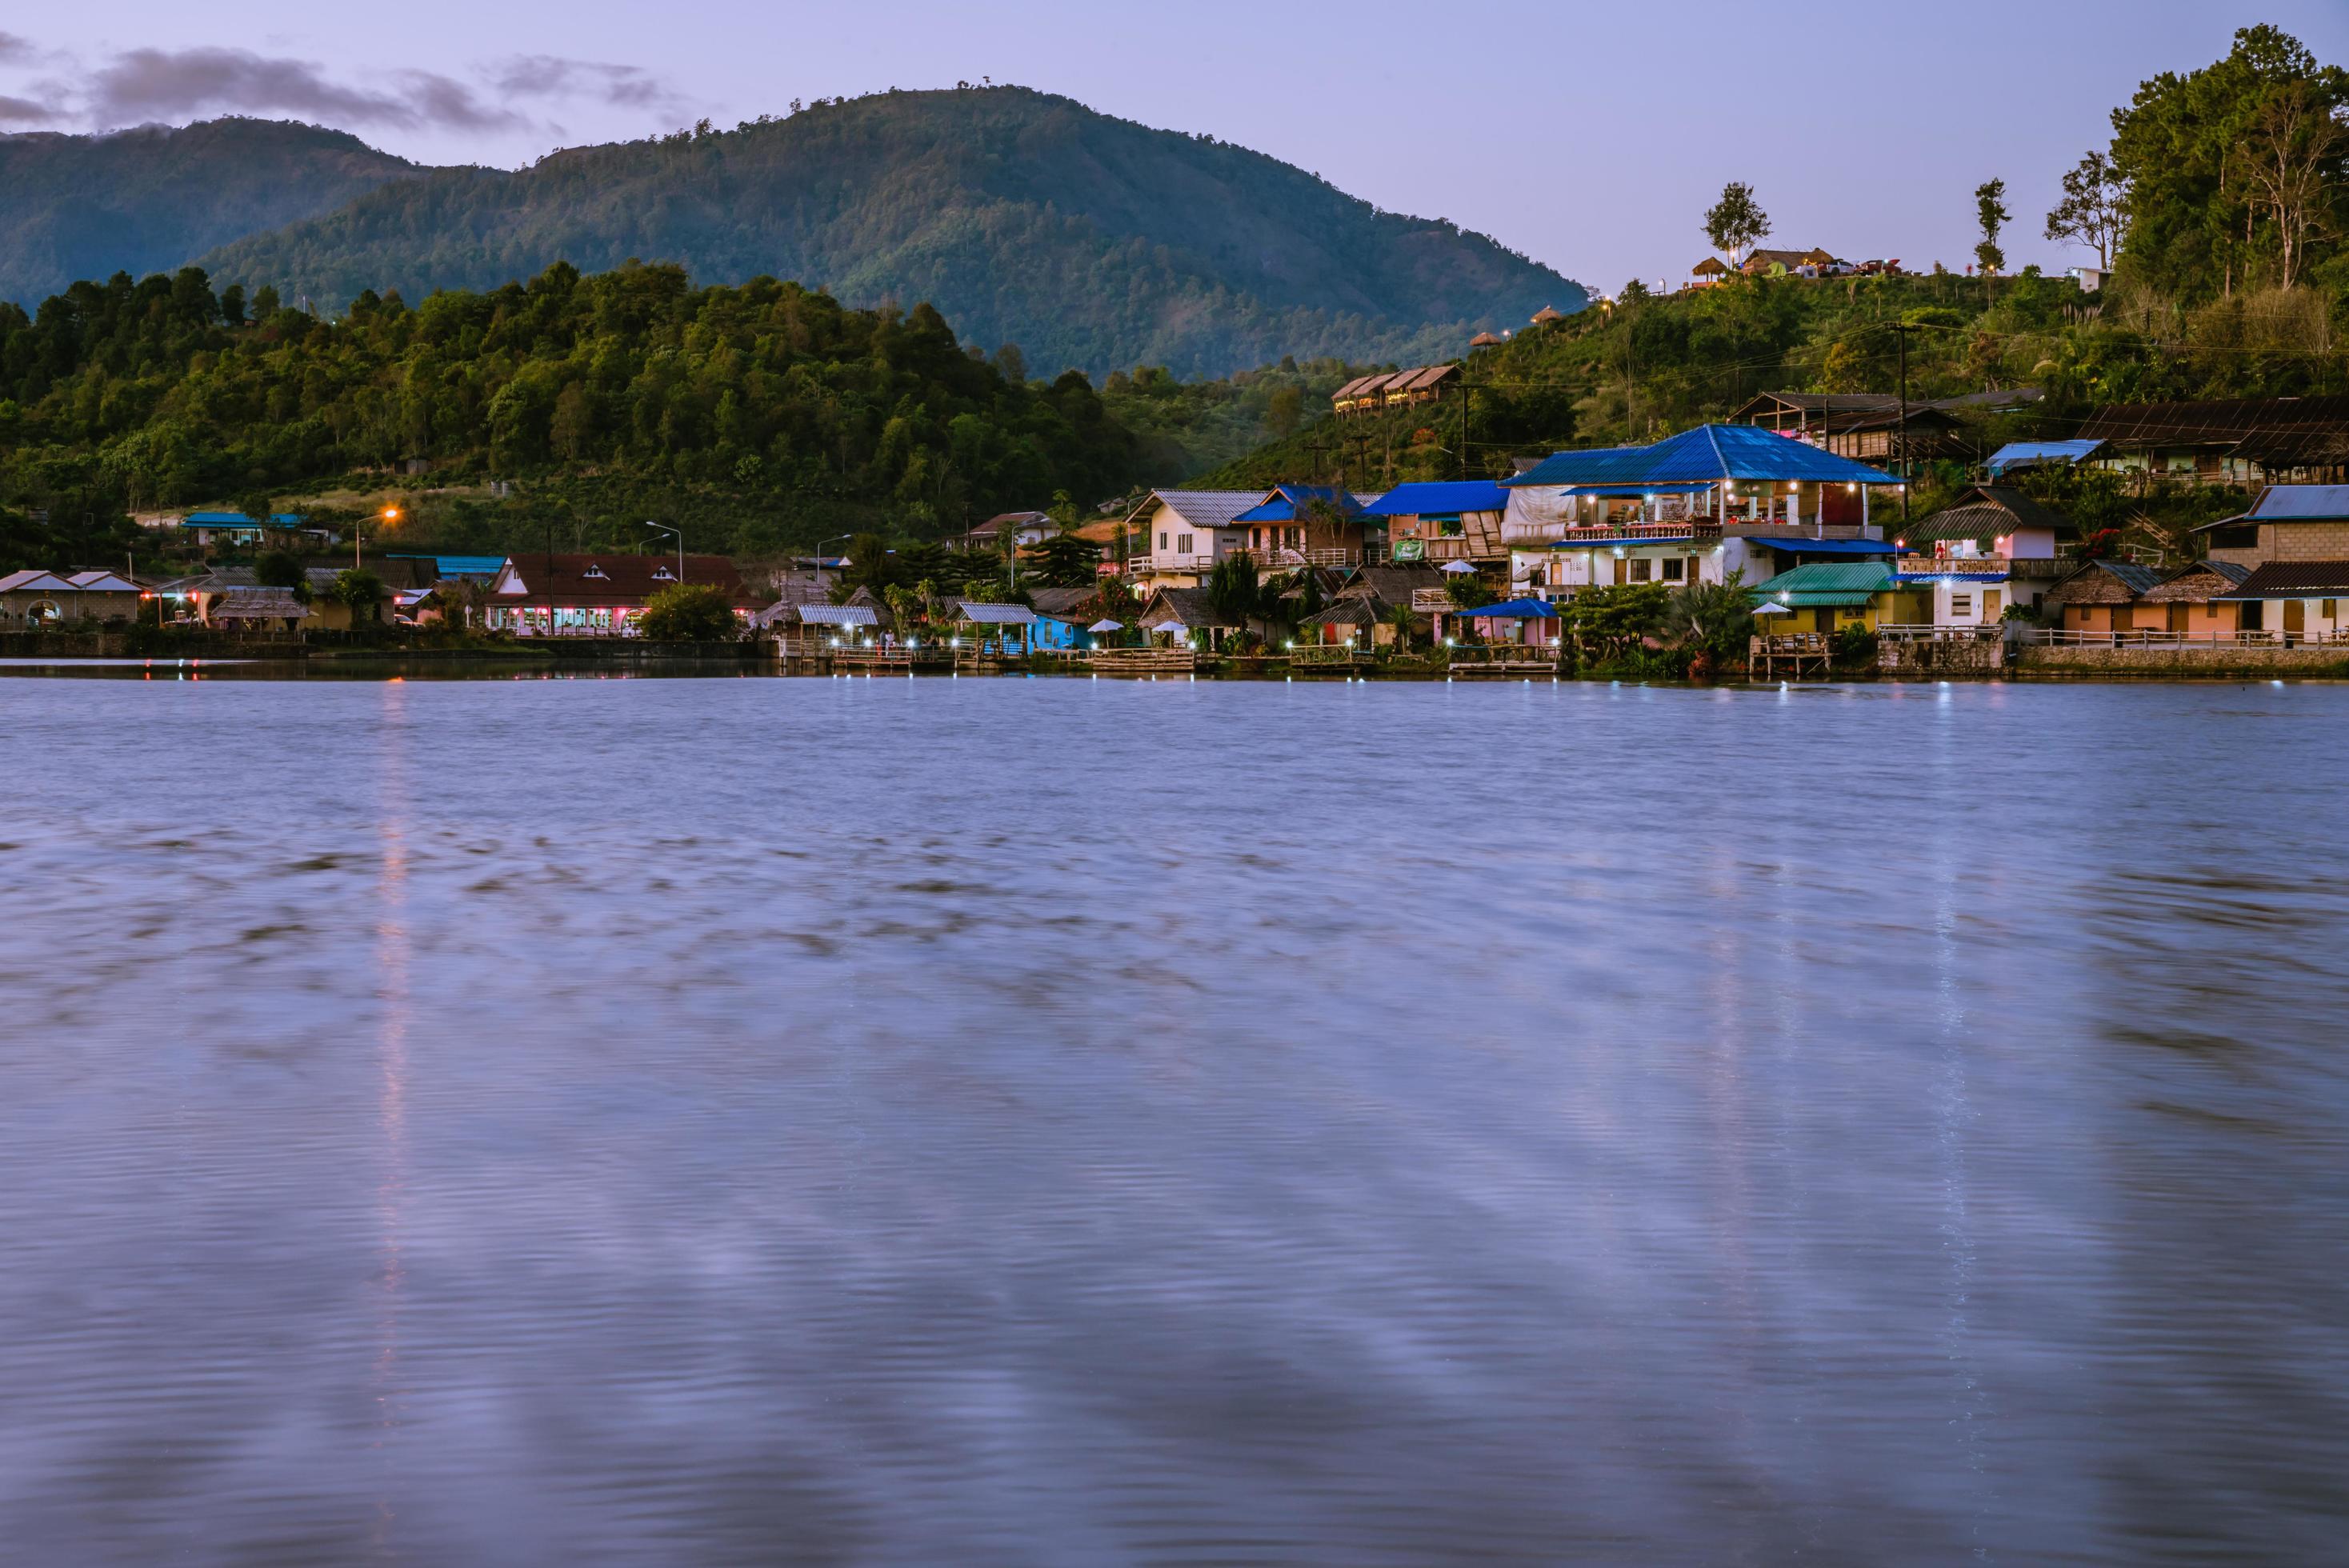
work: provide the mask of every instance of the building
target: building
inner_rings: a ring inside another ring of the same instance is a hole
[[[1805,563],[1764,584],[1757,592],[1755,614],[1764,634],[1775,636],[1815,632],[1826,636],[1854,628],[1871,632],[1885,624],[1921,624],[1928,614],[1923,593],[1899,583],[1889,562],[1879,559]]]
[[[2267,488],[2247,511],[2201,526],[2196,531],[2205,537],[2210,557],[2252,567],[2271,562],[2349,560],[2349,484],[2277,485]]]
[[[1394,487],[1365,506],[1364,517],[1384,524],[1387,559],[1396,563],[1464,562],[1495,574],[1506,566],[1508,554],[1502,524],[1510,492],[1490,480],[1405,483]]]
[[[1263,571],[1287,573],[1308,567],[1349,568],[1364,562],[1366,544],[1385,544],[1386,521],[1369,517],[1366,509],[1375,497],[1327,485],[1286,484],[1276,487],[1254,506],[1232,518],[1233,528],[1247,530],[1239,548],[1247,550]]]
[[[1735,572],[1751,585],[1812,560],[1889,558],[1894,550],[1870,515],[1873,492],[1902,488],[1891,475],[1752,425],[1702,425],[1649,446],[1560,452],[1501,484],[1510,496],[1502,528],[1510,550],[1510,581],[1552,600],[1594,583],[1722,582]]]
[[[1141,535],[1145,553],[1129,560],[1129,569],[1143,586],[1201,586],[1218,558],[1246,547],[1246,528],[1234,525],[1234,519],[1263,501],[1263,490],[1154,490],[1127,516],[1128,530]]]
[[[171,531],[175,538],[206,549],[217,544],[232,548],[295,548],[332,542],[336,536],[328,528],[307,526],[302,514],[274,513],[261,521],[237,511],[201,511],[180,514],[146,515],[136,520],[145,528]]]
[[[744,622],[758,606],[747,593],[733,562],[723,556],[687,555],[681,564],[675,555],[606,554],[527,554],[508,557],[489,589],[486,625],[523,634],[630,635],[633,623],[654,594],[681,583],[719,588]]]
[[[1420,366],[1359,377],[1340,387],[1332,396],[1332,411],[1340,416],[1377,412],[1388,407],[1439,401],[1459,380],[1460,367],[1456,363]],[[1500,341],[1485,335],[1472,343],[1472,347]]]
[[[1141,611],[1137,623],[1144,632],[1166,638],[1175,644],[1203,645],[1216,649],[1250,628],[1247,624],[1216,609],[1205,589],[1172,587],[1154,590]]]
[[[2261,483],[2336,483],[2349,480],[2349,395],[2107,406],[2095,411],[2076,433],[2077,438],[2105,443],[2096,464],[2149,482],[2251,487]]]
[[[26,569],[0,577],[0,629],[17,630],[71,625],[85,622],[126,623],[136,620],[145,592],[137,583],[109,573],[59,573]]]
[[[1003,540],[1006,530],[1015,533],[1019,548],[1027,548],[1060,532],[1059,523],[1048,512],[1027,511],[998,514],[947,542],[950,548],[974,553],[999,553],[1004,547]]]
[[[1559,637],[1559,614],[1549,602],[1535,597],[1493,603],[1468,609],[1450,609],[1436,615],[1437,635],[1452,636],[1465,633],[1485,643],[1511,643],[1554,648]]]
[[[1032,645],[1040,649],[1083,649],[1092,646],[1094,639],[1089,628],[1100,617],[1096,613],[1100,600],[1100,589],[1090,587],[1043,587],[1031,590],[1029,595],[1034,617],[1029,633]]]
[[[1755,249],[1745,257],[1738,270],[1748,275],[1774,275],[1796,273],[1806,268],[1813,269],[1813,274],[1838,264],[1837,260],[1831,253],[1815,248],[1807,251]]]
[[[1733,274],[1733,269],[1715,256],[1708,255],[1692,268],[1691,276],[1686,287],[1703,287],[1716,284]]]
[[[2041,401],[2044,392],[2037,387],[2013,387],[1932,400],[1909,400],[1905,408],[1897,395],[1876,393],[1764,392],[1748,400],[1730,416],[1730,422],[1754,425],[1795,437],[1855,460],[1898,461],[1905,439],[1909,460],[1943,459],[1970,459],[1981,450],[1970,421]]]
[[[2139,596],[2137,619],[2141,626],[2146,621],[2145,607],[2159,606],[2169,634],[2189,638],[2231,639],[2240,633],[2242,606],[2230,598],[2254,569],[2225,562],[2207,560],[2178,568]]]
[[[1951,507],[1902,526],[1894,542],[1899,551],[1895,566],[1901,583],[1931,593],[1933,603],[1930,623],[1937,627],[1980,625],[1997,622],[2011,605],[2034,609],[2070,567],[2079,532],[2069,518],[2010,487],[1989,485],[1964,491]]]
[[[2044,603],[2060,608],[2062,630],[2075,633],[2120,634],[2168,630],[2168,607],[2158,604],[2140,611],[2140,600],[2163,579],[2158,570],[2121,560],[2099,558],[2080,564],[2049,589]]]
[[[2270,633],[2289,645],[2321,641],[2349,641],[2349,561],[2273,561],[2250,570],[2241,583],[2222,597],[2237,605],[2242,633]]]
[[[2001,446],[1985,460],[1988,475],[1993,481],[2013,473],[2036,468],[2070,468],[2100,455],[2106,444],[2097,439],[2010,442]]]

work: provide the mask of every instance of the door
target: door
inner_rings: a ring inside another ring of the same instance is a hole
[[[2002,611],[2002,591],[1996,589],[1985,589],[1982,595],[1982,607],[1981,621],[1985,624],[1994,624],[1999,621]]]
[[[2284,602],[2282,614],[2282,630],[2288,643],[2304,634],[2306,620],[2306,605],[2304,601],[2290,600]]]

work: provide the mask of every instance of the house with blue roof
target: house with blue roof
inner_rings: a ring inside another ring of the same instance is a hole
[[[307,527],[301,513],[274,513],[264,520],[257,520],[239,511],[196,511],[179,516],[166,516],[150,521],[149,526],[179,531],[180,537],[205,549],[217,544],[232,547],[256,547],[332,542],[333,534],[324,527]]]
[[[1895,476],[1787,435],[1751,426],[1711,423],[1648,445],[1559,452],[1499,485],[1510,496],[1503,525],[1510,544],[1511,582],[1557,599],[1592,584],[1722,583],[1733,572],[1750,585],[1817,561],[1889,562],[1894,552],[1871,513],[1877,491],[1895,498],[1903,487]]]
[[[1510,492],[1491,480],[1410,482],[1393,487],[1364,508],[1364,516],[1384,525],[1387,559],[1399,564],[1464,562],[1495,574],[1506,567],[1508,552],[1502,527]]]

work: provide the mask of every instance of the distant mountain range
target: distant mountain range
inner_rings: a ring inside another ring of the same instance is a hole
[[[0,292],[26,300],[76,276],[166,266],[194,257],[222,284],[270,284],[336,309],[367,288],[418,299],[435,287],[497,288],[560,260],[595,272],[635,259],[678,262],[709,284],[771,275],[824,288],[849,305],[935,304],[967,345],[1017,344],[1031,374],[1164,364],[1184,377],[1212,377],[1290,356],[1408,361],[1458,354],[1476,331],[1521,324],[1545,304],[1573,312],[1588,298],[1572,280],[1445,222],[1384,213],[1289,164],[1224,142],[1143,127],[1027,88],[885,93],[818,104],[768,124],[559,152],[525,170],[417,169],[337,133],[236,121],[79,141],[108,155],[82,177],[107,211],[145,209],[115,253],[55,248],[0,273]],[[21,192],[0,165],[0,222],[64,223],[73,204],[60,179]],[[60,169],[74,138],[39,138]],[[278,205],[264,213],[245,190],[274,189]],[[295,180],[305,138],[320,167]],[[151,169],[127,156],[150,146]]]
[[[103,280],[118,270],[139,275],[174,269],[218,245],[335,209],[385,182],[425,172],[419,165],[375,150],[346,132],[295,123],[229,118],[178,129],[150,127],[96,136],[40,132],[0,135],[0,297],[30,308],[79,279]]]

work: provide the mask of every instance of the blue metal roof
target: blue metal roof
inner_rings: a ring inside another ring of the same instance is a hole
[[[2097,439],[2072,439],[2056,441],[2013,442],[2002,447],[1990,457],[1986,466],[1992,477],[1997,477],[2011,468],[2051,461],[2071,465],[2085,459],[2106,443]]]
[[[1285,522],[1296,521],[1300,509],[1316,502],[1336,507],[1342,514],[1352,515],[1364,510],[1352,493],[1339,487],[1321,485],[1280,485],[1259,505],[1232,517],[1233,523]]]
[[[1556,619],[1558,614],[1552,604],[1537,599],[1526,598],[1475,607],[1472,609],[1445,612],[1460,618]]]
[[[1364,509],[1365,516],[1388,517],[1504,511],[1508,494],[1500,485],[1488,481],[1443,481],[1406,483],[1392,488]]]
[[[185,521],[188,525],[261,527],[248,514],[233,511],[207,511],[189,512]],[[273,513],[269,520],[270,525],[280,527],[297,526],[303,520],[299,514]]]
[[[1878,540],[1829,540],[1790,538],[1749,538],[1747,543],[1765,545],[1773,550],[1806,554],[1861,556],[1891,556],[1898,552],[1893,542]]]
[[[1503,483],[1516,486],[1624,486],[1650,490],[1680,483],[1702,485],[1726,480],[1898,484],[1892,475],[1772,431],[1751,426],[1711,424],[1693,428],[1650,446],[1557,453],[1528,472]]]
[[[1647,484],[1630,483],[1578,485],[1568,487],[1564,493],[1575,496],[1616,497],[1646,497],[1660,494],[1682,494],[1699,492],[1711,489],[1711,483],[1706,481]]]
[[[2247,515],[2248,521],[2349,520],[2349,485],[2272,485],[2264,491]]]

